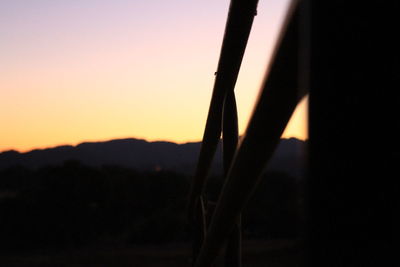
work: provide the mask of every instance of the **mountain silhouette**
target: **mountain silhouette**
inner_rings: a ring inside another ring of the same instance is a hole
[[[170,170],[190,175],[194,173],[201,145],[201,142],[178,144],[171,142],[157,141],[159,142],[150,142],[140,139],[128,138],[130,139],[119,139],[102,142],[85,142],[75,146],[60,146],[52,148],[34,150],[24,153],[20,153],[13,150],[0,153],[0,170],[15,166],[23,166],[28,168],[35,169],[49,165],[59,165],[68,160],[76,160],[90,166],[115,165],[136,169],[140,171],[165,170]],[[269,164],[268,169],[280,170],[297,177],[301,176],[305,165],[306,142],[293,138],[288,139],[282,139]],[[220,142],[215,156],[212,168],[212,173],[217,174],[222,174],[222,147]]]

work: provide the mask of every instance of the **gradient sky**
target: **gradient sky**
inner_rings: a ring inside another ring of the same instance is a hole
[[[180,143],[201,140],[203,133],[222,41],[229,4],[229,0],[144,0],[0,0],[0,151],[11,149],[22,151],[65,144],[77,144],[83,141],[97,141],[118,138],[135,137],[150,140],[168,140]],[[260,0],[252,31],[235,90],[237,97],[240,133],[244,132],[256,98],[287,4],[287,0]],[[306,124],[307,98],[298,107],[283,137],[295,136],[304,140],[307,136]]]

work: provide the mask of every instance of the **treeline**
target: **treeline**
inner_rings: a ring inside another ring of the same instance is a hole
[[[0,172],[0,249],[5,250],[18,250],[44,248],[59,248],[72,247],[101,242],[105,240],[116,240],[125,244],[161,243],[186,241],[190,239],[187,223],[185,207],[190,184],[190,178],[170,171],[141,172],[116,166],[104,166],[100,168],[88,167],[76,161],[69,161],[60,166],[50,166],[36,170],[31,170],[20,167],[9,168]],[[267,173],[250,203],[243,217],[244,233],[245,237],[270,238],[295,237],[298,233],[300,205],[296,179],[281,173]],[[207,190],[210,198],[215,197],[221,185],[221,178],[212,176]]]

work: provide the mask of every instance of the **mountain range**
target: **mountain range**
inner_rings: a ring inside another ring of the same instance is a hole
[[[102,142],[85,142],[75,146],[60,146],[52,148],[38,149],[23,153],[12,150],[0,153],[0,170],[15,166],[23,166],[28,168],[35,169],[49,165],[60,165],[69,160],[76,160],[90,166],[115,165],[131,168],[141,171],[171,170],[188,175],[193,175],[201,146],[201,142],[178,144],[164,141],[150,142],[140,139],[128,138],[130,139],[119,139]],[[301,177],[304,171],[306,155],[306,142],[295,138],[289,139],[282,139],[267,167],[268,170],[274,170],[283,171],[295,177]],[[220,142],[213,162],[212,173],[217,174],[222,173],[222,147]]]

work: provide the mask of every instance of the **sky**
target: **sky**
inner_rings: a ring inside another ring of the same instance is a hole
[[[143,0],[0,0],[0,151],[13,149],[23,152],[34,149],[67,144],[74,145],[86,141],[100,141],[118,138],[141,138],[149,141],[164,140],[182,143],[202,140],[208,110],[229,6],[229,0]],[[256,100],[289,0],[260,0],[252,30],[235,89],[238,109],[240,135],[244,132]],[[307,139],[307,112],[308,100],[306,97],[298,106],[283,136]]]

